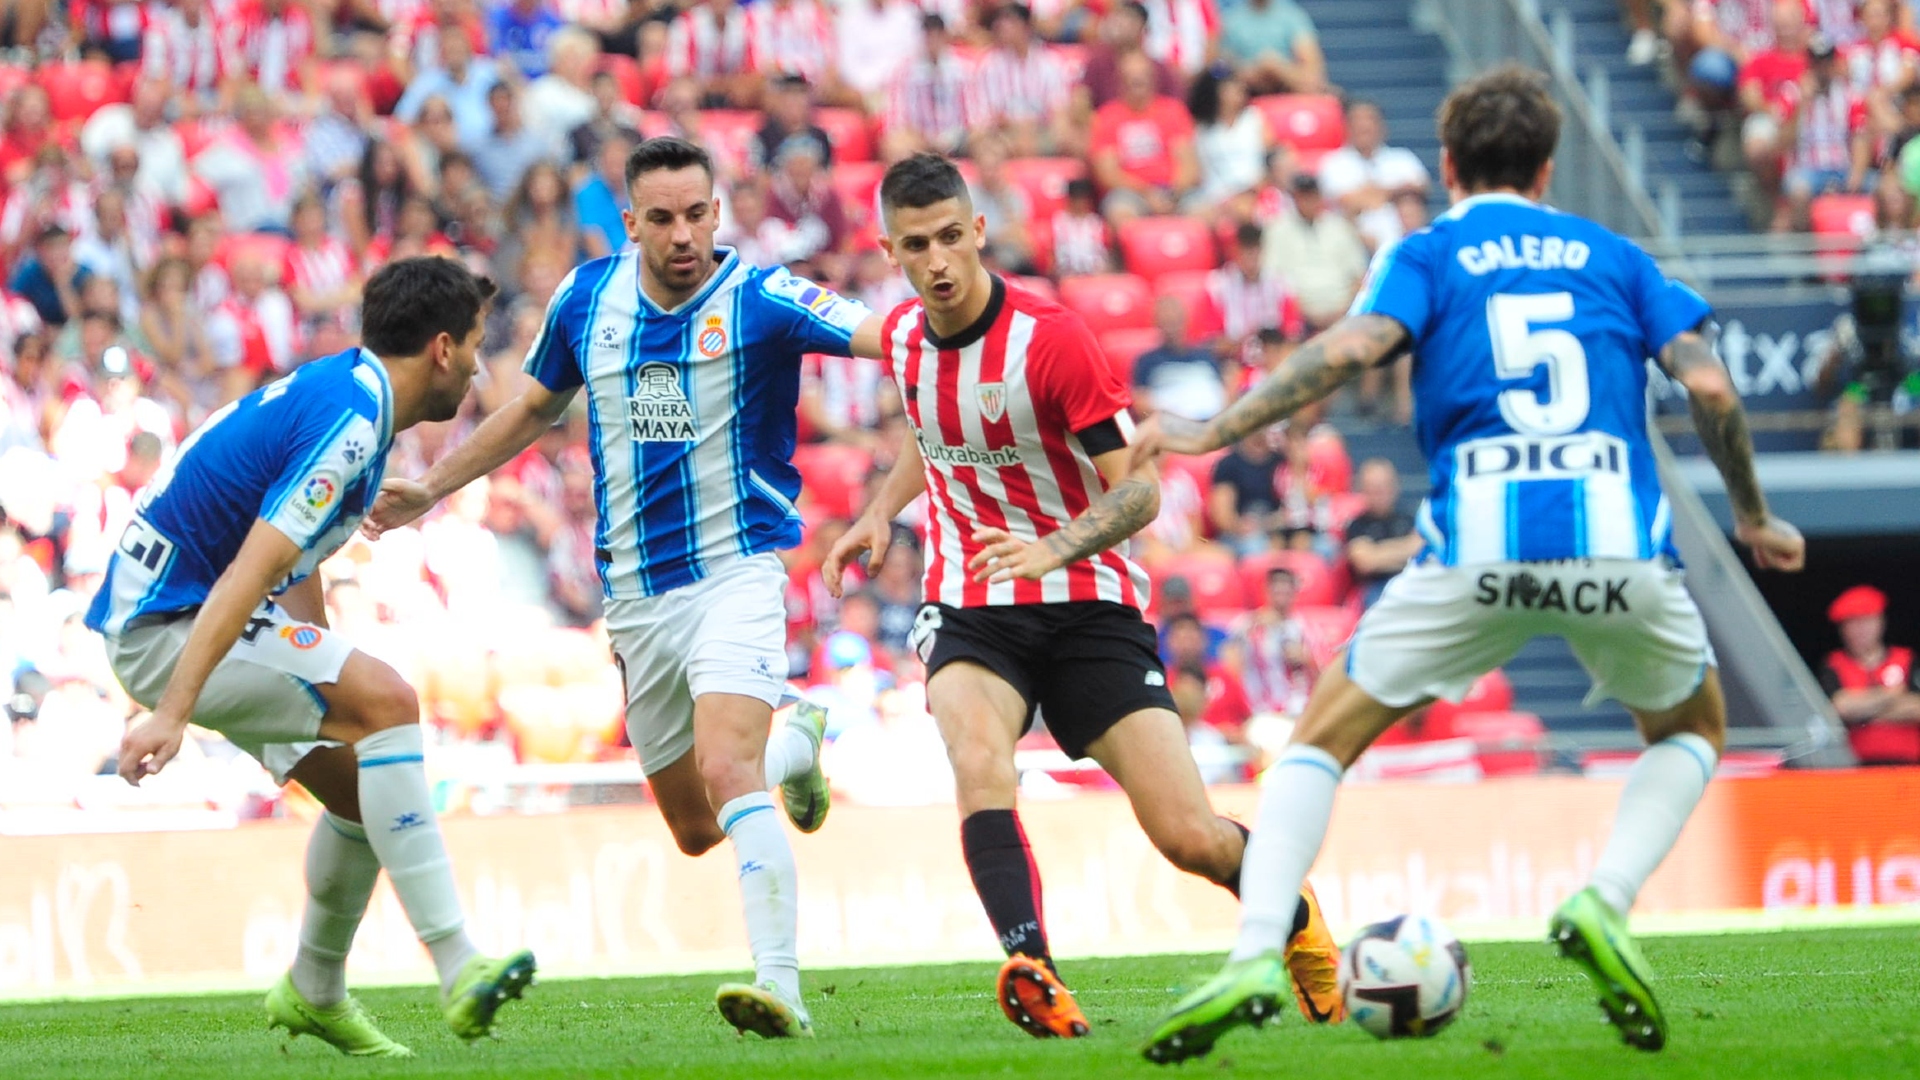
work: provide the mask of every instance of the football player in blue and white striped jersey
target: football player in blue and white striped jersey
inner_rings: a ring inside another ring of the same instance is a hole
[[[759,270],[713,242],[719,214],[707,151],[677,138],[654,138],[635,148],[625,169],[632,209],[622,213],[633,248],[578,267],[557,289],[525,364],[531,384],[418,481],[390,480],[368,520],[370,534],[403,524],[529,446],[585,391],[598,516],[596,546],[609,630],[627,689],[627,728],[662,814],[683,851],[698,855],[729,839],[737,859],[756,982],[722,986],[716,1004],[735,1026],[772,1038],[811,1034],[795,956],[797,896],[792,850],[774,815],[769,788],[781,785],[788,814],[803,832],[821,827],[829,791],[818,764],[825,714],[803,702],[770,740],[770,719],[785,690],[785,570],[774,552],[800,542],[799,476],[792,463],[801,360],[804,353],[879,357],[881,321],[862,305],[780,269]]]
[[[1772,516],[1755,478],[1750,439],[1737,390],[1702,334],[1711,310],[1690,288],[1666,278],[1640,248],[1597,225],[1539,204],[1551,178],[1561,116],[1536,74],[1510,66],[1461,85],[1440,109],[1443,175],[1456,202],[1439,220],[1382,251],[1348,317],[1300,349],[1262,384],[1204,426],[1169,418],[1143,425],[1142,443],[1181,453],[1205,452],[1234,441],[1326,396],[1365,370],[1411,349],[1417,438],[1430,462],[1432,493],[1417,517],[1426,550],[1386,587],[1348,642],[1343,661],[1324,672],[1287,747],[1271,771],[1245,860],[1241,935],[1225,972],[1177,1006],[1149,1039],[1148,1057],[1171,1062],[1206,1052],[1221,1033],[1261,1011],[1249,1003],[1287,993],[1279,958],[1301,883],[1324,838],[1338,781],[1357,756],[1397,719],[1439,697],[1459,700],[1475,680],[1539,634],[1563,635],[1594,680],[1590,701],[1613,697],[1629,708],[1647,741],[1589,884],[1553,916],[1553,934],[1564,954],[1586,967],[1624,1040],[1645,1050],[1662,1047],[1668,1030],[1625,919],[1642,885],[1671,849],[1718,764],[1726,711],[1704,623],[1682,580],[1646,423],[1646,361],[1653,356],[1689,393],[1696,429],[1727,486],[1739,537],[1761,568],[1798,570],[1805,546],[1794,527]]]

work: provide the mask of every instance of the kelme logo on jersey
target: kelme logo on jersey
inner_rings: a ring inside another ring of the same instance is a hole
[[[1568,479],[1598,474],[1624,475],[1628,469],[1628,449],[1624,440],[1600,431],[1552,437],[1500,436],[1463,442],[1455,449],[1455,475],[1462,480],[1494,478],[1505,480],[1534,479]]]
[[[984,419],[991,423],[998,423],[1005,416],[1006,397],[1005,386],[1003,382],[980,383],[976,389],[976,397],[980,412]]]
[[[642,366],[638,372],[636,392],[629,400],[628,416],[631,439],[640,442],[689,442],[698,440],[691,406],[681,386],[676,368],[668,364],[653,363]]]
[[[718,314],[711,314],[706,317],[696,337],[695,344],[701,355],[710,358],[719,356],[727,350],[728,337],[722,317]]]
[[[621,342],[621,334],[619,328],[611,323],[602,323],[598,330],[594,342],[595,347],[606,349],[619,349]]]

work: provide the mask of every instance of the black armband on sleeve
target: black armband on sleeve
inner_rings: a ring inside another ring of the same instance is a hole
[[[1109,418],[1074,433],[1090,457],[1096,457],[1128,446],[1128,442],[1116,418]]]

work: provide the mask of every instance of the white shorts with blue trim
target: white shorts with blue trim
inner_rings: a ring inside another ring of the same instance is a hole
[[[1576,559],[1553,562],[1509,562],[1451,567],[1432,562],[1413,565],[1388,582],[1379,600],[1364,614],[1349,645],[1346,673],[1362,690],[1384,705],[1405,707],[1433,697],[1459,702],[1480,676],[1508,661],[1536,635],[1563,635],[1593,681],[1587,705],[1612,698],[1639,712],[1658,712],[1679,705],[1695,692],[1715,659],[1701,615],[1685,587],[1682,572],[1664,560]]]
[[[785,593],[788,581],[784,566],[774,553],[760,553],[728,563],[701,580],[653,597],[608,599],[605,609],[607,628],[625,683],[627,732],[647,775],[659,772],[693,750],[694,699],[706,693],[725,693],[757,698],[776,708],[782,703],[787,673]]]
[[[354,647],[334,631],[293,619],[284,609],[266,600],[254,613],[240,639],[210,675],[195,706],[192,723],[218,732],[261,762],[280,784],[301,759],[318,747],[339,744],[317,737],[327,706],[316,687],[336,682]],[[114,672],[132,699],[151,709],[164,691],[195,624],[191,615],[170,621],[138,626],[107,639],[108,656]]]

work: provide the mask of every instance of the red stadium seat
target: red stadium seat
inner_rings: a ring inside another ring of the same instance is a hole
[[[1314,552],[1289,550],[1268,552],[1244,558],[1238,566],[1243,591],[1251,608],[1265,603],[1267,574],[1274,568],[1286,568],[1294,574],[1296,581],[1295,604],[1299,606],[1337,606],[1344,600],[1346,589],[1344,562],[1336,569]]]
[[[1344,116],[1338,96],[1323,94],[1279,94],[1256,97],[1252,102],[1266,117],[1276,139],[1300,150],[1311,149],[1328,150],[1340,147],[1345,141]]]
[[[1232,617],[1247,610],[1231,556],[1209,550],[1203,550],[1176,555],[1162,563],[1153,577],[1155,604],[1164,593],[1162,585],[1167,578],[1182,577],[1191,587],[1196,613],[1202,618]]]
[[[646,105],[648,98],[646,79],[642,67],[634,58],[617,54],[608,53],[601,56],[598,65],[600,70],[612,74],[619,86],[624,99],[632,105]]]
[[[672,133],[672,122],[669,116],[665,113],[654,110],[642,110],[639,119],[639,132],[645,138],[652,138]]]
[[[1137,217],[1121,227],[1119,240],[1125,266],[1131,272],[1153,280],[1171,272],[1211,270],[1220,264],[1218,252],[1206,223],[1197,218],[1175,216]]]
[[[0,104],[4,104],[17,88],[32,81],[32,74],[28,69],[19,65],[8,64],[0,66]]]
[[[1154,291],[1159,295],[1178,297],[1188,311],[1188,345],[1210,340],[1224,333],[1223,318],[1207,287],[1208,270],[1182,270],[1164,273],[1153,280]]]
[[[1110,364],[1126,385],[1131,385],[1134,365],[1139,356],[1161,345],[1162,337],[1159,331],[1151,328],[1122,328],[1106,330],[1098,335],[1098,343]]]
[[[1328,428],[1313,434],[1309,437],[1308,452],[1311,469],[1321,480],[1325,494],[1345,492],[1351,489],[1353,465],[1343,439],[1335,430]]]
[[[1309,652],[1317,665],[1323,668],[1332,663],[1339,651],[1348,641],[1358,620],[1358,614],[1345,607],[1320,605],[1295,606],[1294,614],[1300,621],[1303,627]]]
[[[292,245],[290,240],[282,236],[265,233],[230,234],[222,239],[214,260],[221,265],[229,267],[242,258],[250,257],[269,267],[273,276],[278,274]]]
[[[1461,713],[1451,720],[1450,737],[1472,739],[1476,745],[1477,755],[1483,774],[1489,777],[1531,775],[1540,771],[1539,741],[1546,731],[1539,717],[1529,713],[1502,711]],[[1429,733],[1433,730],[1429,719]]]
[[[58,121],[83,121],[104,105],[127,101],[130,96],[119,75],[110,65],[92,61],[75,63],[56,63],[43,66],[38,73],[37,83],[47,92],[53,118]]]
[[[869,217],[875,212],[877,189],[887,167],[882,163],[867,161],[835,162],[829,179],[848,211],[858,211]]]
[[[864,493],[867,476],[872,467],[872,455],[862,448],[841,444],[823,443],[797,447],[793,455],[794,465],[801,474],[804,494],[828,516],[849,519],[854,518],[865,501]]]
[[[1153,296],[1148,283],[1142,278],[1129,274],[1102,274],[1069,277],[1061,280],[1059,287],[1061,302],[1067,307],[1081,314],[1090,329],[1097,334],[1107,329],[1152,327]]]
[[[1872,195],[1829,194],[1816,197],[1810,205],[1811,228],[1814,234],[1865,237],[1876,230],[1875,206]]]
[[[864,116],[858,110],[847,108],[822,107],[814,109],[814,123],[827,133],[834,150],[834,163],[836,168],[847,162],[864,162],[872,160],[874,153],[872,133]]]
[[[754,157],[753,144],[764,119],[761,113],[750,110],[715,109],[701,111],[700,118],[699,142],[736,172],[745,172]]]
[[[1027,276],[1008,276],[1007,281],[1051,302],[1059,302],[1059,292],[1051,279],[1043,277]]]
[[[1043,223],[1050,221],[1053,214],[1065,206],[1067,182],[1087,176],[1085,161],[1073,158],[1021,158],[1007,161],[1004,166],[1009,180],[1021,187],[1028,197],[1031,223]]]

